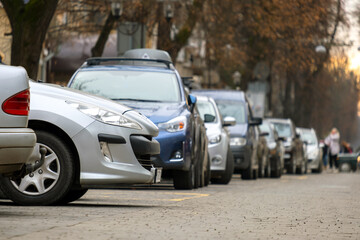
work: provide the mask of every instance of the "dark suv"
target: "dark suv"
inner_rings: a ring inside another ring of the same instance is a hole
[[[206,130],[204,124],[196,110],[196,98],[186,93],[182,80],[171,61],[169,54],[164,51],[149,49],[136,49],[127,51],[122,58],[96,58],[88,59],[84,65],[76,71],[69,83],[69,87],[111,99],[134,109],[140,112],[154,122],[159,127],[159,134],[155,139],[160,143],[161,153],[152,160],[155,166],[163,168],[163,176],[173,177],[175,189],[191,189],[195,187],[206,185],[205,179],[209,179]]]
[[[261,118],[253,118],[250,106],[244,92],[233,90],[195,90],[192,91],[198,95],[202,95],[212,97],[215,101],[224,119],[227,115],[236,118],[236,125],[227,127],[230,133],[230,147],[234,157],[235,169],[236,172],[240,172],[242,179],[256,179],[258,174],[258,153],[257,155],[258,143],[255,127],[263,122]]]
[[[296,133],[296,127],[291,119],[268,119],[274,126],[278,133],[279,137],[284,138],[284,145],[285,149],[284,162],[285,168],[287,169],[287,173],[293,174],[295,173],[302,174],[306,173],[307,166],[307,162],[304,151],[303,143],[300,138],[300,135]]]

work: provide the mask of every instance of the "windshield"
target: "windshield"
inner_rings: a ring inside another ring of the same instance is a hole
[[[273,123],[275,127],[276,131],[277,129],[278,134],[280,137],[284,137],[289,138],[287,137],[292,137],[292,132],[290,124],[284,123]]]
[[[200,116],[205,122],[205,114],[206,114],[210,115],[214,117],[214,120],[211,122],[217,122],[215,109],[212,103],[211,102],[198,100],[196,104],[200,114]]]
[[[76,89],[115,100],[131,100],[169,102],[180,102],[180,91],[177,79],[175,74],[169,73],[135,71],[82,71],[76,75],[70,87]]]
[[[244,103],[237,101],[231,101],[221,100],[217,100],[216,102],[219,110],[223,117],[224,118],[228,116],[233,117],[236,119],[236,124],[242,124],[246,123],[246,114],[245,107]]]
[[[301,139],[302,141],[306,141],[307,143],[307,144],[311,145],[315,145],[317,144],[317,140],[315,134],[313,132],[309,131],[304,130],[306,131],[301,131]]]

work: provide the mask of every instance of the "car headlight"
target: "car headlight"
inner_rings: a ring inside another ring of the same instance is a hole
[[[360,163],[360,156],[357,157],[357,162]]]
[[[231,138],[230,141],[230,145],[233,146],[242,146],[246,145],[246,140],[245,138],[237,137],[235,138]]]
[[[221,140],[221,135],[217,135],[215,136],[211,138],[210,138],[209,142],[211,143],[209,144],[215,144],[220,142]]]
[[[157,128],[165,130],[169,132],[175,132],[184,131],[186,128],[187,120],[185,116],[179,116],[175,118],[170,120],[169,121],[164,123],[159,123]]]
[[[139,130],[143,128],[137,123],[129,119],[118,113],[112,112],[108,110],[99,107],[77,102],[70,101],[66,101],[69,105],[75,108],[81,112],[92,118],[96,120],[104,123],[123,127],[135,129]]]

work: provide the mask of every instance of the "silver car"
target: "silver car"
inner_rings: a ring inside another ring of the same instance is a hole
[[[306,145],[306,149],[307,153],[306,153],[308,161],[307,168],[312,170],[311,171],[314,173],[321,173],[322,171],[323,166],[322,157],[323,154],[322,149],[319,145],[319,142],[315,131],[312,127],[311,129],[305,128],[296,128],[299,132],[301,139]]]
[[[211,165],[211,183],[227,184],[231,181],[232,175],[234,171],[234,162],[233,155],[230,149],[230,139],[228,131],[223,127],[229,126],[233,126],[236,122],[235,118],[231,117],[227,117],[223,120],[214,100],[212,98],[204,96],[197,96],[197,107],[199,111],[201,118],[204,120],[206,129],[207,136],[209,140],[208,147]]]
[[[36,136],[32,129],[26,128],[28,119],[30,94],[28,80],[28,76],[24,68],[20,67],[13,67],[0,64],[0,103],[1,107],[0,112],[0,173],[4,175],[11,176],[20,175],[25,170],[24,167],[28,161],[36,143]]]
[[[31,110],[29,118],[29,127],[35,130],[37,137],[37,146],[44,157],[36,160],[42,163],[40,167],[23,178],[15,181],[2,177],[0,185],[5,195],[18,204],[27,205],[46,205],[70,202],[76,200],[86,193],[88,188],[101,187],[115,187],[121,184],[131,184],[160,182],[161,172],[154,168],[150,159],[154,155],[159,154],[160,148],[159,143],[154,139],[158,134],[158,128],[144,116],[137,112],[115,102],[74,90],[54,85],[30,82],[31,92]]]

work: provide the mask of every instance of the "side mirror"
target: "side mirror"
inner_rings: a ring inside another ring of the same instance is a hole
[[[236,119],[234,117],[228,116],[224,118],[223,123],[223,127],[233,126],[236,125]]]
[[[263,124],[262,123],[262,118],[253,118],[249,123],[250,126],[255,126]]]
[[[188,103],[190,107],[190,111],[193,112],[195,105],[197,100],[196,97],[190,94],[188,96]]]
[[[287,140],[283,137],[278,137],[277,140],[284,142]]]
[[[310,143],[307,141],[303,141],[304,144],[307,145]]]
[[[215,121],[216,117],[210,114],[204,114],[204,122],[206,123],[210,123]]]
[[[298,133],[296,133],[295,137],[298,138],[300,138],[300,134]]]
[[[267,132],[262,132],[261,131],[260,136],[265,137],[265,136],[269,136],[269,133]]]

